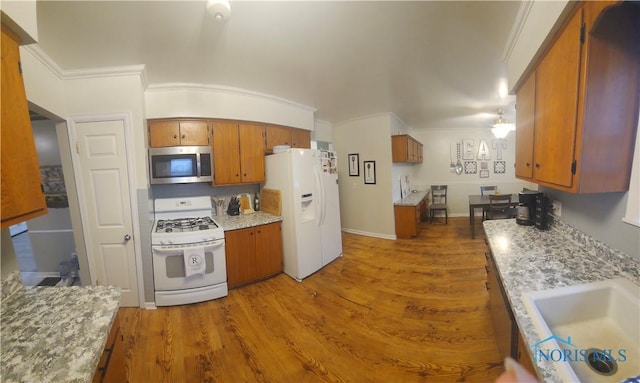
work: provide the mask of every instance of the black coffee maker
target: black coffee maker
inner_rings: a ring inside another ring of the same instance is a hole
[[[529,190],[524,190],[519,193],[519,203],[517,209],[516,219],[516,223],[522,225],[527,226],[531,226],[535,224],[536,212],[537,201],[538,197],[542,195],[542,193],[537,191]]]
[[[548,198],[541,193],[536,196],[536,205],[535,220],[534,220],[536,229],[545,230],[549,229],[548,220],[548,214],[551,208],[551,202]]]

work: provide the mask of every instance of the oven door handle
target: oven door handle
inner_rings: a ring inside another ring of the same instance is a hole
[[[158,247],[152,246],[152,252],[157,253],[171,253],[182,252],[190,249],[196,247],[202,247],[200,246],[190,246],[176,247],[168,248]],[[206,251],[210,251],[220,247],[225,244],[225,240],[220,240],[213,242],[203,246]]]

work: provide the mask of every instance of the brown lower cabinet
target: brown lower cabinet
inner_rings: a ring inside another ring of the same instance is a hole
[[[522,337],[503,289],[501,281],[493,260],[493,256],[488,248],[485,254],[487,278],[486,286],[489,296],[489,305],[495,337],[500,355],[503,359],[509,356],[517,361],[528,371],[535,377],[537,374],[525,342]]]
[[[420,222],[427,220],[428,204],[428,198],[425,196],[418,205],[413,206],[399,205],[394,205],[395,227],[396,237],[402,239],[409,239],[418,235]]]
[[[264,279],[282,272],[283,268],[283,254],[281,222],[267,224],[243,229],[225,231],[225,246],[228,288],[233,288]]]
[[[110,332],[102,355],[92,381],[94,383],[107,383],[126,382],[124,341],[123,340],[123,335],[120,328],[118,317],[116,316]]]

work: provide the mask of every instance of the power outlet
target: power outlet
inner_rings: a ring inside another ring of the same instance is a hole
[[[557,217],[561,217],[561,215],[562,205],[560,201],[554,200],[552,202],[552,214],[556,216]]]

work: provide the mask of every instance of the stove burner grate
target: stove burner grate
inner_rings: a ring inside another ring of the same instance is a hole
[[[196,218],[188,217],[186,218],[181,218],[166,220],[161,219],[157,221],[156,232],[161,233],[200,231],[214,229],[218,227],[211,217],[198,217]]]

